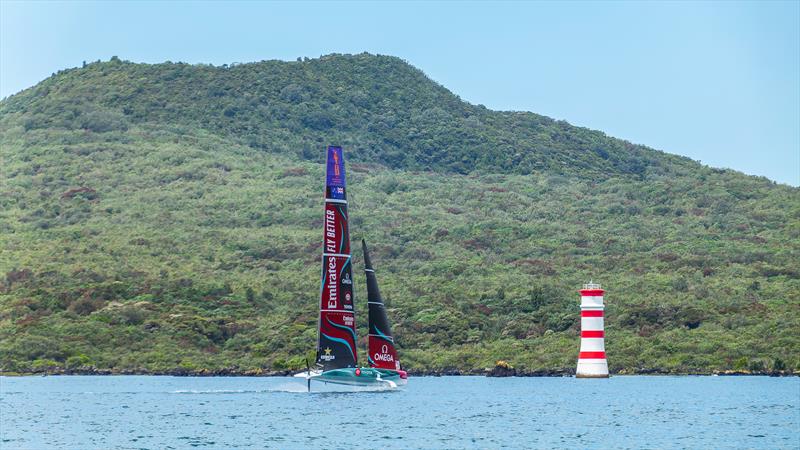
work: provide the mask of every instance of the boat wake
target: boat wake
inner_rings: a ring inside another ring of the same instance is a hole
[[[176,390],[167,392],[170,394],[239,394],[258,393],[269,392],[269,390],[242,390],[220,389],[198,390],[191,389],[193,390]]]
[[[293,393],[309,393],[305,384],[295,383],[285,383],[278,386],[265,389],[255,390],[220,389],[195,390],[197,389],[178,390],[170,391],[167,394],[186,395],[220,395],[243,394]],[[399,389],[395,383],[389,382],[373,386],[353,386],[341,385],[330,383],[319,383],[315,382],[311,393],[341,393],[364,392],[381,392],[394,391]]]

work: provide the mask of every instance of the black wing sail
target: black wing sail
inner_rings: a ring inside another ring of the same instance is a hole
[[[367,283],[369,319],[368,352],[368,362],[371,367],[395,370],[400,370],[400,365],[386,311],[378,286],[377,279],[369,255],[365,241],[362,238],[362,245],[364,256],[365,271]]]

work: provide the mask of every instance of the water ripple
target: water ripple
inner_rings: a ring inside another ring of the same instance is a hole
[[[657,448],[796,448],[800,426],[799,378],[619,377],[597,382],[567,378],[528,378],[493,380],[477,377],[413,378],[406,390],[348,393],[308,393],[303,381],[289,378],[85,377],[3,377],[0,398],[0,448],[130,449],[141,448],[348,448],[370,442],[380,442],[380,448]]]

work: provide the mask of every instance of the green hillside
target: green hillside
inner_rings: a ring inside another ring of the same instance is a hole
[[[363,54],[290,62],[271,61],[222,67],[175,64],[139,65],[114,59],[64,71],[0,103],[0,371],[37,371],[57,368],[168,371],[284,369],[298,367],[314,346],[322,227],[323,155],[327,144],[343,145],[347,157],[352,237],[368,239],[405,365],[411,370],[482,369],[503,358],[524,371],[574,370],[579,341],[578,287],[591,278],[607,288],[607,353],[613,371],[800,370],[800,225],[800,190],[759,178],[714,168],[531,113],[494,111],[466,103],[398,58]],[[355,255],[357,300],[365,298],[360,255]],[[359,316],[361,337],[366,333],[365,314]]]

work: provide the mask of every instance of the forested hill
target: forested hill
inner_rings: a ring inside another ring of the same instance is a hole
[[[536,114],[524,112],[499,112],[468,104],[397,57],[365,55],[336,55],[296,62],[271,61],[222,67],[168,63],[152,65],[124,62],[116,59],[62,72],[4,102],[0,114],[25,113],[25,129],[54,128],[85,129],[97,132],[124,130],[137,123],[164,123],[204,129],[251,147],[320,162],[320,146],[333,141],[346,147],[351,161],[379,163],[397,169],[528,174],[532,172],[642,176],[681,173],[697,167],[688,160],[608,137],[600,132],[577,127]]]
[[[404,363],[410,370],[481,370],[502,358],[523,371],[573,371],[579,344],[578,287],[592,278],[607,288],[607,350],[613,372],[800,371],[800,279],[800,190],[761,178],[713,168],[528,112],[499,112],[468,104],[398,58],[361,54],[288,62],[272,61],[223,67],[180,64],[134,64],[114,59],[64,71],[0,103],[0,371],[119,370],[192,373],[207,369],[240,372],[300,368],[315,344],[322,223],[323,155],[327,144],[342,144],[347,159],[352,238],[368,240]],[[360,256],[354,256],[357,305],[365,299]],[[358,315],[360,347],[365,348],[366,316]]]

